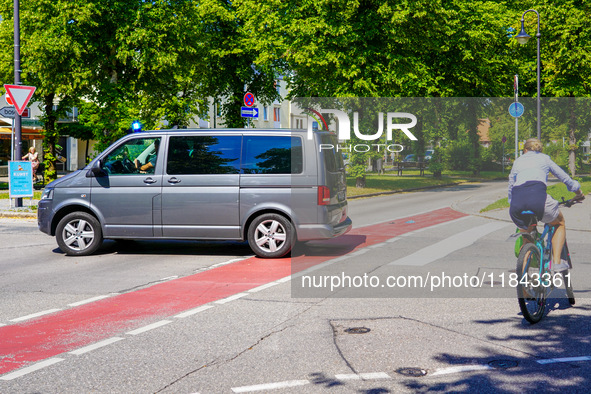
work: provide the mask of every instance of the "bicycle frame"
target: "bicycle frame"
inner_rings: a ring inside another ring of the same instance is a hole
[[[545,269],[546,264],[548,265],[547,269],[551,271],[552,265],[552,239],[555,231],[555,227],[545,223],[544,229],[542,233],[538,238],[536,244],[540,252],[540,275],[542,275]]]

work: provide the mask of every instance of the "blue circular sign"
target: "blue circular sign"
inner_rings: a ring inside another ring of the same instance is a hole
[[[523,115],[524,111],[524,107],[521,103],[517,102],[513,102],[509,107],[509,112],[512,117],[519,117]]]
[[[247,107],[251,107],[254,105],[255,99],[254,95],[252,93],[248,92],[244,95],[244,103]]]

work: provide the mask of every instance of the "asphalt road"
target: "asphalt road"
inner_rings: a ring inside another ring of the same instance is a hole
[[[0,219],[0,342],[2,333],[18,328],[46,327],[34,335],[43,337],[45,349],[76,340],[88,344],[17,367],[0,375],[0,393],[162,393],[278,392],[335,392],[335,393],[429,392],[532,392],[541,391],[587,392],[590,384],[591,344],[588,342],[591,304],[588,298],[590,287],[585,282],[591,272],[589,232],[568,231],[569,245],[576,269],[572,271],[577,303],[573,308],[561,297],[549,303],[549,310],[542,323],[531,326],[520,315],[514,290],[508,282],[515,262],[512,243],[506,241],[513,229],[510,223],[469,215],[448,209],[464,201],[481,201],[483,206],[505,193],[504,183],[460,187],[350,201],[350,215],[356,224],[353,232],[337,244],[312,243],[296,254],[287,265],[287,274],[279,269],[282,263],[261,265],[260,259],[244,259],[250,255],[247,245],[237,243],[204,243],[204,242],[107,242],[98,255],[84,258],[64,257],[53,239],[37,231],[34,221]],[[102,312],[92,316],[93,327],[58,336],[71,322],[67,317],[86,307],[90,311],[107,311],[143,294],[128,311],[140,310],[140,301],[156,305],[164,296],[178,300],[193,290],[186,283],[213,286],[216,292],[225,289],[224,298],[200,304],[195,294],[195,308],[168,313],[162,311],[115,327],[101,322]],[[464,286],[453,282],[443,293],[440,287],[433,288],[433,278],[492,278],[484,287]],[[425,288],[409,282],[396,288],[381,285],[390,276],[400,281],[411,276],[432,279]],[[18,349],[0,346],[0,365],[9,366],[15,362]],[[40,323],[57,320],[56,337],[43,337],[47,325]],[[304,287],[304,278],[327,279],[326,286]],[[230,296],[233,281],[252,284]],[[352,277],[353,285],[338,287],[334,280]],[[371,284],[355,286],[365,276],[374,278]]]

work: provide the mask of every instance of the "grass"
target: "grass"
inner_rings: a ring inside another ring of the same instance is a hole
[[[347,193],[348,197],[377,193],[392,192],[418,188],[441,186],[462,182],[475,181],[475,178],[461,177],[455,177],[443,176],[442,179],[435,179],[432,175],[419,176],[417,170],[416,175],[412,174],[413,171],[408,171],[410,175],[399,176],[395,175],[384,175],[368,174],[366,177],[366,188],[359,188],[355,187],[357,180],[353,177],[347,177]]]
[[[9,199],[9,194],[8,190],[0,190],[0,199]],[[42,192],[43,191],[34,191],[34,194],[33,199],[39,200],[41,198]],[[23,197],[24,199],[29,198],[27,197]]]
[[[561,201],[563,197],[566,200],[574,197],[574,193],[568,191],[566,186],[562,183],[552,185],[547,188],[547,193],[551,196],[558,201]],[[490,211],[496,209],[507,208],[509,207],[508,198],[504,198],[497,201],[482,209],[480,212],[485,212]],[[587,177],[577,178],[581,185],[582,190],[585,195],[591,192],[591,177]]]
[[[445,176],[465,178],[484,180],[499,180],[503,179],[504,180],[508,179],[509,170],[504,172],[500,171],[481,171],[479,175],[473,175],[471,171],[444,171],[443,174]]]

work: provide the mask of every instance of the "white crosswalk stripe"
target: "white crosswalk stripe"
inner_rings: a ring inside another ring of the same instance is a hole
[[[506,222],[491,222],[486,224],[463,231],[436,243],[415,252],[409,255],[389,263],[389,265],[420,266],[426,265],[442,258],[456,251],[467,247],[471,245],[479,239],[495,231],[514,225]]]

